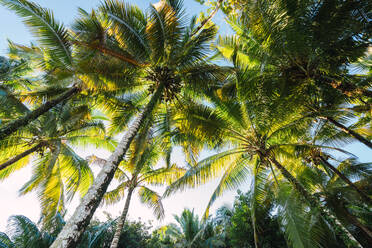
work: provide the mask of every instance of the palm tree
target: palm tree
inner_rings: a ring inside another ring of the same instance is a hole
[[[21,95],[20,100],[28,100],[32,99],[33,110],[25,111],[22,116],[17,116],[14,120],[8,121],[5,125],[0,128],[0,140],[5,139],[12,133],[27,125],[59,104],[73,97],[88,102],[97,97],[105,91],[121,90],[129,86],[124,83],[130,78],[130,73],[123,72],[123,66],[119,66],[122,71],[118,73],[118,66],[106,59],[104,66],[99,58],[94,58],[80,53],[78,48],[74,48],[74,33],[56,20],[50,10],[43,8],[37,4],[26,0],[2,0],[1,3],[13,11],[23,19],[25,23],[38,40],[38,46],[34,45],[26,46],[10,43],[10,55],[21,58],[25,57],[29,58],[33,64],[33,69],[40,70],[38,78],[34,85],[31,85],[32,92],[18,90],[14,96]],[[120,80],[120,84],[116,83]]]
[[[240,65],[246,66],[252,70],[260,70],[263,77],[271,81],[271,88],[279,87],[283,90],[279,93],[289,98],[287,100],[296,102],[299,108],[304,108],[304,115],[316,119],[322,119],[372,149],[372,145],[369,135],[371,127],[368,122],[364,122],[364,131],[360,126],[355,130],[355,125],[347,126],[355,121],[357,117],[352,118],[353,111],[343,111],[342,116],[338,108],[341,101],[342,105],[361,105],[365,107],[364,115],[368,115],[370,107],[368,102],[371,97],[370,85],[370,75],[351,74],[344,68],[364,56],[368,46],[365,13],[369,4],[363,1],[356,3],[345,3],[341,1],[315,3],[310,1],[295,2],[289,1],[279,1],[272,5],[263,0],[252,3],[241,1],[234,1],[232,5],[237,4],[236,15],[229,15],[229,22],[237,34],[221,38],[216,48],[225,57],[236,60]],[[333,104],[337,98],[338,105]],[[333,32],[328,32],[329,28]]]
[[[301,184],[314,194],[321,198],[325,205],[350,232],[363,247],[370,247],[370,237],[368,223],[368,207],[361,203],[351,187],[347,186],[344,181],[339,178],[330,171],[325,170],[321,167],[303,166],[297,170],[297,177]],[[263,196],[274,196],[273,200],[281,220],[281,224],[285,229],[289,241],[296,247],[312,247],[316,244],[321,247],[334,247],[343,246],[341,241],[338,236],[334,240],[333,230],[321,219],[319,215],[313,213],[308,207],[293,191],[289,184],[278,176],[277,178],[264,181],[266,184],[265,189]],[[367,181],[370,176],[370,172],[367,165],[352,163],[349,159],[339,166],[341,171],[350,177],[360,178],[360,181]]]
[[[109,149],[114,147],[115,143],[109,138],[105,138],[105,129],[101,121],[97,121],[90,111],[87,106],[71,106],[71,104],[59,105],[25,128],[0,143],[1,150],[0,155],[0,179],[4,180],[13,173],[27,165],[32,161],[33,165],[33,170],[31,179],[25,183],[19,193],[25,194],[34,190],[38,191],[42,207],[42,212],[46,220],[53,216],[58,212],[64,212],[65,196],[69,201],[78,190],[83,196],[93,180],[93,174],[86,161],[74,152],[74,146],[84,146],[93,142],[98,146],[105,147]]]
[[[121,62],[124,65],[130,66],[131,70],[136,72],[137,76],[133,82],[142,84],[145,90],[151,97],[134,120],[114,152],[110,157],[92,187],[63,230],[52,247],[71,247],[75,243],[92,216],[113,177],[118,166],[138,131],[160,102],[176,101],[184,96],[200,96],[211,84],[215,84],[223,79],[226,71],[217,66],[208,64],[206,58],[208,54],[208,45],[216,33],[215,26],[203,29],[193,35],[195,24],[195,18],[188,27],[183,23],[184,13],[180,0],[164,1],[155,9],[152,5],[147,16],[136,7],[119,2],[106,0],[100,7],[101,16],[106,20],[100,21],[95,13],[90,14],[84,13],[81,19],[75,27],[74,32],[77,36],[77,43],[83,51],[98,53]],[[101,29],[101,33],[96,32]]]
[[[43,69],[49,68],[47,71],[62,69],[65,72],[69,71],[72,77],[74,74],[73,69],[74,65],[74,61],[72,57],[72,45],[69,39],[69,34],[65,27],[54,19],[52,13],[48,10],[43,8],[36,4],[23,0],[2,0],[0,3],[17,13],[20,17],[24,18],[24,23],[29,27],[33,34],[37,37],[39,42],[42,46],[42,53],[45,54],[38,58],[42,61]],[[77,94],[81,90],[78,86],[77,79],[68,87],[63,89],[61,94],[53,99],[49,100],[37,107],[33,110],[26,113],[22,116],[8,123],[4,126],[0,128],[0,141],[6,138],[11,134],[24,127],[63,101],[64,101]]]
[[[140,132],[131,146],[129,153],[129,157],[121,163],[115,174],[115,178],[118,179],[119,185],[112,190],[106,193],[103,200],[108,204],[113,204],[119,201],[126,195],[125,205],[117,223],[115,232],[110,247],[115,248],[118,246],[121,233],[125,223],[133,193],[138,189],[138,195],[142,203],[153,209],[156,217],[161,219],[164,215],[164,211],[161,200],[161,196],[148,187],[152,185],[158,186],[159,185],[169,184],[178,178],[183,174],[184,170],[175,165],[162,167],[156,166],[161,156],[161,150],[160,143],[152,138],[146,130]],[[106,162],[102,159],[97,159],[97,157],[90,157],[93,162],[98,160],[102,165]]]
[[[315,185],[320,185],[320,191],[318,192],[325,201],[327,206],[334,212],[337,217],[353,234],[364,247],[369,247],[372,243],[372,236],[371,225],[366,221],[365,216],[368,216],[369,207],[360,202],[358,195],[355,195],[355,187],[365,184],[371,179],[370,163],[360,163],[355,159],[346,159],[337,165],[337,171],[346,177],[354,178],[355,182],[350,184],[341,177],[340,177],[338,173],[332,170],[326,170],[314,169],[312,173],[316,175],[312,177]],[[354,211],[354,209],[359,209],[358,211]],[[369,188],[366,192],[370,192]]]
[[[272,4],[266,1],[261,0],[256,2],[236,1],[231,5],[238,4],[237,8],[225,8],[233,11],[229,17],[233,27],[246,32],[239,32],[240,36],[244,41],[241,52],[246,55],[250,55],[250,59],[254,61],[265,61],[265,70],[271,70],[273,66],[289,77],[287,83],[305,83],[309,79],[313,79],[315,83],[324,90],[336,89],[349,97],[363,96],[371,98],[370,82],[363,83],[364,79],[358,75],[350,75],[344,67],[356,61],[364,55],[369,45],[368,37],[370,32],[368,28],[366,14],[371,6],[368,1],[350,2],[336,1],[332,2],[292,1],[283,0]]]
[[[223,151],[202,160],[195,165],[182,177],[170,186],[165,193],[166,196],[177,190],[197,186],[220,174],[221,179],[211,198],[207,208],[206,215],[208,215],[208,209],[217,197],[221,195],[225,190],[234,188],[242,184],[251,173],[248,166],[255,168],[268,168],[275,167],[309,205],[313,209],[317,211],[344,239],[345,243],[354,243],[354,239],[344,227],[339,224],[337,219],[322,205],[320,201],[309,192],[291,173],[289,167],[284,167],[281,163],[288,163],[289,159],[295,159],[293,147],[303,145],[297,142],[306,134],[308,121],[304,121],[292,106],[282,102],[282,97],[273,90],[267,91],[262,87],[254,72],[247,70],[237,72],[235,97],[231,98],[226,97],[222,99],[215,93],[210,94],[210,105],[195,105],[186,110],[181,124],[186,132],[191,132],[203,139],[212,146],[224,144]]]
[[[180,216],[173,216],[178,224],[171,224],[167,226],[166,233],[175,243],[174,247],[181,248],[196,248],[209,247],[211,248],[224,247],[224,244],[220,236],[215,232],[213,224],[210,222],[202,223],[197,215],[192,211],[185,209]]]
[[[362,190],[345,175],[337,168],[340,166],[336,166],[332,164],[329,160],[338,161],[335,157],[330,154],[326,152],[322,152],[321,149],[317,149],[313,147],[309,149],[304,149],[309,151],[306,152],[302,151],[299,155],[305,158],[307,157],[310,159],[305,159],[305,160],[313,162],[315,165],[319,165],[323,166],[325,170],[330,172],[338,176],[340,180],[341,180],[351,188],[355,190],[358,194],[364,203],[369,204],[367,205],[372,205],[372,200],[368,194]]]

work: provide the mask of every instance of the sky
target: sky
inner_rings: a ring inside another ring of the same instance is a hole
[[[21,214],[26,216],[36,223],[39,220],[40,208],[36,193],[28,194],[24,196],[19,196],[18,191],[22,186],[31,176],[31,164],[25,168],[14,173],[11,177],[0,183],[0,232],[5,231],[8,218],[12,215],[17,215]],[[165,217],[163,221],[157,221],[149,209],[140,204],[139,200],[135,197],[131,204],[129,211],[129,219],[134,220],[140,218],[145,221],[152,220],[154,226],[158,226],[166,224],[172,221],[174,214],[180,214],[184,208],[194,209],[200,216],[204,213],[205,208],[212,193],[217,184],[216,180],[201,187],[183,192],[163,200],[163,204],[165,208]],[[0,55],[5,55],[7,47],[7,38],[14,42],[27,45],[34,40],[32,36],[19,17],[2,6],[0,6]],[[67,27],[71,24],[77,16],[77,8],[80,7],[88,11],[96,6],[101,2],[98,0],[37,0],[35,2],[43,6],[53,10],[56,19],[63,22]],[[104,212],[108,212],[114,217],[119,216],[124,204],[124,200],[119,203],[110,207],[102,207],[97,210],[95,217],[104,220],[105,216]],[[215,209],[223,205],[232,205],[236,192],[228,192],[215,203],[211,211],[212,214]],[[199,4],[192,0],[185,0],[184,5],[190,17],[197,14],[205,8]],[[99,157],[106,158],[110,155],[107,151],[90,148],[91,149],[77,150],[76,152],[83,157],[95,154]],[[226,23],[223,19],[222,14],[218,13],[213,20],[220,27],[220,31],[224,33],[228,32]],[[125,1],[137,5],[144,10],[149,7],[149,3],[155,3],[158,1],[138,0]],[[176,150],[172,156],[172,161],[180,165],[184,164],[184,158],[180,150]],[[74,199],[68,206],[67,218],[72,214],[79,202],[79,199]],[[163,193],[163,188],[159,188],[159,192]],[[94,168],[95,173],[100,168]],[[242,188],[247,188],[248,183]],[[204,156],[206,156],[211,153],[205,153]]]
[[[40,208],[36,194],[32,193],[24,196],[18,196],[18,191],[22,186],[31,176],[31,165],[15,173],[6,180],[0,183],[0,231],[5,231],[7,220],[11,215],[16,215],[21,214],[27,216],[33,221],[37,222],[39,218]],[[129,210],[129,219],[134,220],[140,218],[145,221],[152,220],[155,226],[163,225],[173,221],[173,214],[180,214],[184,208],[193,209],[201,216],[218,181],[214,181],[199,188],[176,194],[173,196],[163,200],[166,216],[164,220],[160,222],[155,220],[150,210],[140,204],[137,198],[133,200]],[[7,39],[20,44],[29,44],[33,39],[27,29],[16,15],[0,6],[0,55],[5,55],[7,46]],[[55,15],[56,19],[61,21],[68,26],[72,23],[77,13],[77,6],[87,10],[96,7],[100,1],[96,0],[36,0],[36,2],[42,6],[52,9]],[[368,149],[362,145],[356,144],[352,144],[344,148],[358,156],[362,162],[370,162],[372,155]],[[108,207],[102,207],[97,210],[95,217],[104,220],[105,216],[104,211],[108,212],[114,217],[119,216],[124,204],[123,201],[114,206]],[[232,206],[233,201],[236,194],[235,191],[228,191],[224,196],[217,200],[211,210],[212,214],[219,206],[226,205]],[[76,151],[83,157],[95,154],[99,157],[106,158],[110,155],[107,151],[92,148]],[[198,13],[203,10],[202,6],[192,0],[184,0],[185,7],[190,16]],[[231,32],[223,18],[221,12],[213,19],[216,24],[220,26],[220,32],[223,33]],[[178,149],[172,156],[172,161],[180,165],[184,164],[184,158]],[[150,3],[154,3],[158,1],[138,0],[125,1],[135,3],[142,9],[146,9]],[[72,214],[75,208],[79,204],[79,199],[74,199],[68,207],[67,219]],[[245,192],[249,187],[249,180],[240,188]],[[212,153],[210,152],[205,152],[204,157]],[[93,170],[98,171],[98,167]],[[163,189],[158,189],[162,193]]]

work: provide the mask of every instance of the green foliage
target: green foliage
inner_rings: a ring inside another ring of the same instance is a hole
[[[248,193],[244,194],[238,191],[239,194],[236,198],[232,214],[230,218],[230,223],[227,232],[227,236],[232,247],[255,247],[254,238],[254,232],[252,222],[252,206],[251,195]],[[273,211],[272,206],[269,206],[269,209],[265,209],[266,205],[260,205],[257,211],[261,212],[257,214],[258,229],[258,239],[259,247],[287,247],[285,237],[279,223],[279,216],[272,213]]]
[[[201,248],[206,247],[211,248],[226,247],[220,235],[215,228],[211,221],[203,222],[200,221],[198,216],[192,211],[185,209],[180,216],[174,216],[177,224],[171,224],[166,227],[165,234],[169,236],[170,240],[174,243],[174,247],[185,248]]]
[[[65,223],[62,217],[58,214],[47,223],[40,227],[24,216],[19,215],[10,217],[9,219],[7,231],[4,233],[0,231],[0,247],[5,248],[37,248],[49,247],[62,229]],[[89,225],[77,247],[78,248],[109,248],[115,229],[115,221],[109,218],[106,222],[102,222],[95,220]],[[120,239],[120,243],[118,247],[140,248],[147,247],[147,243],[152,239],[149,230],[152,226],[140,221],[134,221],[132,222],[127,222],[124,227]]]
[[[370,1],[226,0],[197,1],[210,7],[208,13],[221,8],[234,32],[230,37],[221,35],[215,43],[218,27],[201,14],[188,20],[181,0],[168,0],[152,5],[145,11],[121,1],[107,0],[90,13],[79,8],[79,17],[69,29],[55,19],[51,11],[27,0],[0,0],[0,3],[20,16],[36,38],[37,44],[25,46],[9,42],[9,58],[0,57],[0,127],[21,118],[72,87],[80,89],[72,99],[60,101],[50,110],[0,141],[0,181],[30,164],[33,169],[31,177],[20,190],[21,195],[36,190],[42,206],[42,229],[23,216],[11,217],[8,233],[0,233],[0,247],[49,247],[65,223],[57,214],[65,212],[65,204],[77,193],[84,195],[94,180],[89,162],[105,162],[96,156],[90,156],[89,161],[80,157],[75,151],[76,147],[93,146],[113,151],[118,144],[110,137],[126,131],[139,112],[150,107],[127,153],[119,155],[122,160],[114,176],[119,185],[105,194],[105,202],[111,204],[122,199],[128,189],[137,189],[142,203],[151,208],[157,217],[163,217],[162,197],[151,188],[170,184],[163,197],[178,191],[196,187],[219,177],[219,182],[209,201],[203,220],[188,209],[174,219],[178,222],[149,233],[149,227],[141,222],[127,222],[122,230],[119,247],[192,247],[355,247],[357,242],[365,248],[372,244],[371,200],[371,163],[360,163],[343,146],[357,140],[372,149],[371,112],[371,5]],[[116,221],[110,220],[104,223],[95,222],[88,227],[79,247],[108,247],[114,233]],[[225,192],[237,188],[246,183],[251,178],[250,192],[239,195],[232,210],[221,209],[215,218],[208,218],[210,206]],[[187,164],[185,168],[171,163],[173,146],[182,146]],[[214,65],[213,58],[224,58],[232,64],[233,68]],[[199,156],[203,149],[213,150],[214,154],[200,161]],[[341,161],[335,156],[336,151],[351,157]],[[163,157],[165,166],[158,166]]]
[[[95,120],[87,106],[73,106],[68,104],[59,106],[41,117],[39,121],[34,123],[21,132],[15,134],[0,143],[2,149],[0,162],[6,162],[14,156],[28,150],[31,146],[40,145],[37,150],[4,168],[0,172],[0,177],[3,181],[13,173],[27,165],[32,157],[34,162],[33,165],[33,173],[31,177],[20,190],[20,194],[26,194],[32,191],[37,191],[40,200],[44,217],[50,218],[58,212],[65,212],[65,201],[70,201],[77,191],[83,196],[93,181],[93,174],[86,161],[74,152],[74,144],[83,147],[94,141],[98,147],[100,145],[110,148],[115,143],[111,140],[104,137],[105,132],[105,128],[102,122]]]

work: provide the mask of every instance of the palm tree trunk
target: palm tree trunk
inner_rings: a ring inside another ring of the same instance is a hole
[[[0,128],[0,140],[4,139],[11,134],[15,132],[19,129],[27,125],[34,120],[54,107],[58,104],[68,99],[79,92],[81,90],[77,87],[72,87],[72,88],[65,92],[55,99],[48,101],[40,106],[40,107],[32,111],[31,111],[24,116],[19,118],[16,120],[12,121],[4,126],[5,127]]]
[[[364,201],[365,201],[370,205],[372,205],[372,199],[361,190],[353,183],[343,174],[336,168],[332,165],[322,156],[318,156],[324,165],[330,169],[336,174],[353,189],[358,192],[358,193]]]
[[[360,229],[360,232],[363,233],[363,238],[368,244],[368,246],[364,245],[364,247],[372,247],[372,233],[370,229],[359,221],[357,217],[356,217],[348,211],[347,207],[342,203],[340,204],[338,204],[337,208],[341,211],[342,217],[345,220],[349,223],[355,226]]]
[[[161,83],[156,90],[150,101],[141,113],[136,118],[118,145],[105,164],[87,193],[82,200],[80,204],[76,209],[73,215],[66,224],[53,243],[50,248],[71,248],[75,247],[85,230],[109,185],[119,164],[125,155],[132,141],[145,121],[151,114],[162,94],[165,85]]]
[[[117,248],[119,243],[120,236],[124,225],[129,208],[130,203],[132,195],[134,189],[133,188],[129,188],[127,198],[124,207],[123,211],[118,221],[114,236],[110,246],[110,248]]]
[[[345,126],[342,124],[338,122],[332,118],[330,117],[324,116],[321,118],[325,119],[334,125],[339,128],[344,132],[350,135],[359,141],[367,146],[372,149],[372,142],[371,142],[365,138],[361,135]]]
[[[365,236],[366,240],[368,240],[369,246],[370,248],[372,245],[372,234],[371,230],[360,222],[356,217],[349,212],[345,206],[342,206],[345,219],[350,223],[355,226],[359,228]]]
[[[9,166],[15,163],[21,159],[38,150],[44,146],[46,145],[44,143],[40,143],[35,146],[19,154],[5,162],[1,164],[0,165],[0,171],[7,168]]]
[[[289,181],[298,192],[306,201],[312,209],[317,209],[321,215],[334,229],[337,234],[342,238],[346,245],[351,245],[351,247],[362,247],[359,243],[345,227],[343,227],[341,223],[330,213],[322,206],[318,199],[312,196],[300,183],[297,179],[293,177],[291,173],[277,161],[273,156],[268,159],[276,166],[276,168],[280,170],[282,175]]]

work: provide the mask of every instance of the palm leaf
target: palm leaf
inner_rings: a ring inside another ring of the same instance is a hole
[[[140,199],[141,202],[149,207],[153,209],[155,216],[159,219],[165,218],[164,217],[164,209],[161,200],[161,196],[159,195],[155,192],[148,188],[144,186],[141,186],[138,192]]]
[[[68,32],[63,25],[57,22],[50,10],[45,9],[34,3],[23,0],[1,0],[0,2],[7,7],[15,11],[19,16],[23,18],[26,25],[29,26],[34,35],[38,38],[41,45],[45,48],[48,55],[54,62],[60,63],[65,66],[71,66],[72,62],[71,51],[71,46],[69,42],[69,36]]]

